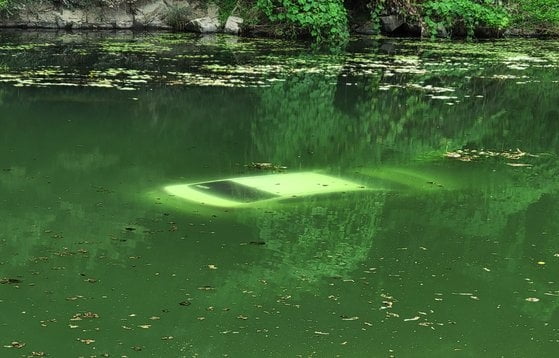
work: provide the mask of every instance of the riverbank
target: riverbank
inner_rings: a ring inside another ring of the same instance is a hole
[[[485,15],[491,19],[478,23],[474,26],[456,16],[453,20],[435,21],[429,17],[416,14],[405,14],[399,9],[392,7],[371,10],[371,4],[365,6],[363,1],[344,10],[344,23],[334,27],[304,26],[294,21],[282,21],[281,13],[289,12],[288,8],[280,8],[280,16],[257,7],[266,1],[242,1],[218,0],[214,2],[206,0],[135,0],[131,1],[111,0],[101,0],[97,2],[90,2],[79,0],[74,4],[69,2],[0,0],[0,10],[4,6],[0,13],[0,28],[56,29],[79,30],[111,29],[116,30],[146,29],[155,30],[172,30],[202,33],[225,33],[239,35],[269,37],[313,37],[326,42],[333,39],[323,34],[321,29],[325,28],[331,32],[342,31],[354,34],[368,35],[379,34],[396,36],[455,38],[468,37],[485,38],[555,36],[559,36],[559,24],[536,22],[528,19],[522,23],[518,21],[512,24],[510,19],[504,17],[505,12]],[[310,8],[307,22],[315,21]],[[348,37],[339,33],[336,39]],[[306,12],[300,11],[296,15],[301,16]]]

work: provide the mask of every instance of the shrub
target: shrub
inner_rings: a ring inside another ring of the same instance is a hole
[[[347,13],[342,0],[257,0],[257,7],[262,10],[269,19],[274,22],[280,22],[292,24],[306,31],[318,42],[343,43],[349,37],[348,26]]]
[[[530,27],[540,27],[559,26],[559,1],[555,0],[517,0],[514,7],[515,15],[515,22]]]
[[[422,5],[423,11],[423,21],[430,31],[432,36],[435,36],[440,25],[446,28],[451,29],[459,25],[464,25],[468,37],[472,37],[474,33],[475,28],[481,25],[499,29],[505,28],[510,23],[510,18],[505,9],[491,0],[428,0]]]

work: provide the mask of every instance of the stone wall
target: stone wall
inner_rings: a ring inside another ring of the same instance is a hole
[[[0,16],[0,27],[38,28],[61,29],[129,29],[138,28],[161,29],[170,29],[171,27],[166,20],[169,13],[172,8],[180,7],[188,9],[189,18],[185,29],[196,32],[225,32],[235,34],[241,31],[242,18],[231,16],[222,24],[219,19],[219,9],[213,4],[198,0],[139,0],[133,4],[125,5],[117,8],[95,7],[84,9],[70,9],[47,3],[31,2],[22,3],[16,12]]]

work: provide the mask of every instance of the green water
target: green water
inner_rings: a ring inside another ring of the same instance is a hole
[[[0,35],[0,338],[0,356],[106,357],[554,357],[559,347],[559,182],[559,41],[507,40],[481,43],[437,43],[392,39],[354,38],[345,53],[312,52],[305,44],[218,36],[198,37],[192,35],[109,33],[57,34],[3,31]],[[168,185],[268,173],[251,167],[253,161],[288,167],[283,172],[316,171],[374,186],[380,181],[391,184],[383,190],[304,197],[241,209],[214,208],[169,198],[162,188]],[[446,158],[465,149],[496,153],[490,156]]]

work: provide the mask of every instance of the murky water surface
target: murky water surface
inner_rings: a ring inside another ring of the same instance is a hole
[[[559,350],[559,183],[559,41],[511,40],[479,43],[437,43],[392,39],[354,39],[344,54],[312,52],[306,45],[280,41],[164,34],[53,34],[3,31],[0,42],[0,356],[103,357],[335,357],[552,357]],[[357,182],[364,190],[256,202],[236,208],[204,206],[168,195],[166,185],[278,173],[312,172]]]

